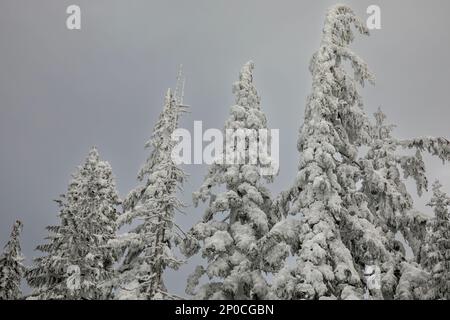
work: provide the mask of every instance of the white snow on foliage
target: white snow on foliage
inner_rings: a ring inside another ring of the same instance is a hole
[[[66,193],[59,198],[59,225],[47,227],[48,242],[37,247],[41,254],[26,271],[23,265],[19,239],[21,223],[17,221],[0,258],[0,300],[21,298],[20,281],[25,276],[33,292],[27,299],[116,299],[120,300],[181,299],[168,291],[164,282],[164,272],[169,268],[176,270],[185,262],[175,254],[179,251],[189,258],[199,253],[202,261],[187,278],[186,295],[198,299],[308,299],[331,300],[380,299],[450,299],[450,199],[438,181],[433,184],[430,205],[435,216],[428,215],[417,210],[406,184],[408,179],[414,182],[417,195],[421,196],[428,191],[429,185],[423,153],[428,153],[447,163],[450,159],[450,141],[442,137],[414,137],[400,140],[394,136],[394,125],[388,124],[386,115],[379,109],[371,120],[366,114],[359,91],[367,82],[374,83],[374,77],[366,64],[350,47],[357,34],[369,35],[366,26],[347,5],[336,5],[327,10],[320,45],[310,61],[312,87],[306,105],[297,145],[299,156],[298,169],[292,172],[293,184],[273,198],[266,185],[276,177],[260,174],[271,160],[268,154],[252,162],[257,154],[252,139],[264,145],[270,142],[271,136],[249,136],[244,140],[243,163],[216,161],[211,164],[201,186],[193,195],[193,207],[206,206],[202,218],[184,232],[175,222],[175,212],[184,207],[177,194],[187,177],[171,156],[175,143],[171,136],[177,128],[180,115],[186,108],[182,103],[184,84],[180,71],[176,91],[167,90],[162,111],[146,146],[152,150],[138,174],[139,185],[121,202],[117,193],[111,166],[100,158],[95,147],[72,177]],[[236,137],[243,137],[247,129],[268,130],[268,123],[253,79],[254,63],[250,60],[241,67],[238,80],[231,86],[235,98],[223,131],[236,130]],[[224,150],[235,151],[236,145],[224,143]],[[118,213],[118,205],[122,205],[123,213]],[[126,231],[118,230],[127,224]]]

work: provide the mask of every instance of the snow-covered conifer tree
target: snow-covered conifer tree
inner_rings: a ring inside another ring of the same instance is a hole
[[[392,136],[392,130],[394,126],[385,124],[386,115],[379,110],[375,114],[375,123],[372,127],[372,139],[367,154],[359,161],[363,169],[362,180],[362,190],[368,200],[368,206],[373,215],[373,222],[382,229],[386,238],[390,239],[389,249],[395,259],[382,265],[385,275],[383,279],[383,293],[385,298],[404,298],[410,296],[427,298],[417,292],[426,290],[426,288],[419,288],[418,284],[415,285],[415,293],[411,292],[407,294],[407,288],[413,288],[405,285],[405,279],[410,279],[414,273],[423,279],[427,272],[420,270],[420,264],[410,265],[406,262],[401,262],[404,258],[403,250],[403,244],[394,240],[395,235],[400,232],[406,240],[413,252],[416,262],[420,262],[426,241],[427,216],[421,213],[414,208],[413,200],[406,187],[403,180],[411,177],[415,182],[418,196],[422,196],[423,191],[428,191],[428,183],[425,171],[425,165],[422,158],[422,151],[427,151],[447,162],[449,154],[448,150],[449,144],[445,138],[418,138],[407,141],[396,139]],[[415,154],[405,154],[405,149],[415,149]],[[394,288],[397,281],[400,288]],[[392,276],[396,273],[400,278]]]
[[[265,264],[269,263],[260,247],[259,242],[276,220],[271,217],[271,196],[264,183],[273,180],[273,175],[261,176],[261,169],[270,161],[253,158],[257,154],[252,153],[251,138],[241,136],[246,146],[241,151],[244,155],[241,161],[229,162],[219,158],[211,165],[199,191],[194,193],[194,203],[210,201],[202,221],[197,224],[190,230],[186,250],[187,254],[191,255],[201,250],[202,256],[207,259],[207,267],[199,266],[188,280],[186,292],[200,299],[262,299],[267,296],[268,288],[263,272]],[[239,129],[243,133],[246,129],[255,130],[267,129],[267,119],[260,106],[260,100],[253,82],[254,63],[248,62],[242,67],[238,81],[233,84],[233,92],[236,96],[235,105],[231,107],[230,116],[225,124],[225,130],[231,130],[238,135]],[[236,151],[238,147],[234,140],[226,141],[225,151]],[[205,274],[210,279],[196,291],[200,277]],[[255,138],[261,142],[264,138],[260,137]]]
[[[354,261],[352,251],[358,250],[362,260],[371,261],[380,257],[384,260],[390,259],[382,233],[370,222],[370,214],[365,197],[358,189],[357,183],[359,179],[360,168],[357,162],[357,148],[360,144],[369,142],[370,138],[368,121],[362,109],[362,102],[357,90],[357,85],[374,80],[365,63],[349,49],[348,45],[354,40],[353,26],[363,35],[369,32],[348,6],[337,5],[330,9],[326,17],[321,46],[312,59],[310,68],[313,78],[313,89],[306,106],[304,123],[300,130],[298,146],[301,156],[297,177],[293,188],[282,195],[283,200],[291,205],[281,204],[292,214],[301,219],[301,230],[298,238],[301,245],[297,253],[297,260],[295,266],[285,266],[274,278],[273,290],[277,297],[285,299],[311,299],[324,298],[353,299],[362,298],[363,288],[361,277],[363,273],[364,261]],[[355,76],[349,75],[344,66],[346,60],[350,62]]]
[[[426,241],[427,246],[422,259],[422,263],[427,270],[431,275],[431,291],[430,296],[434,299],[450,299],[450,210],[450,197],[441,190],[442,186],[437,180],[433,185],[433,194],[429,206],[434,208],[435,217],[430,222],[430,229]]]
[[[418,138],[410,140],[399,140],[392,136],[393,125],[388,125],[384,123],[386,115],[380,109],[374,114],[376,123],[372,126],[371,141],[367,154],[360,161],[364,171],[364,175],[362,179],[364,192],[369,199],[369,206],[371,210],[381,223],[394,230],[405,232],[404,228],[409,224],[403,222],[415,216],[412,197],[408,192],[402,178],[406,179],[411,177],[415,182],[418,196],[422,196],[423,192],[428,190],[428,183],[425,171],[425,166],[421,152],[426,151],[438,157],[445,162],[450,159],[450,144],[445,138]],[[398,150],[399,148],[416,150],[413,155],[406,155]],[[416,254],[420,251],[420,247],[411,243],[412,249]]]
[[[117,207],[120,203],[115,184],[111,167],[108,162],[100,160],[97,150],[92,147],[84,164],[77,169],[69,185],[68,191],[57,200],[60,210],[60,225],[47,227],[50,242],[37,247],[44,255],[34,260],[34,266],[27,272],[27,279],[33,290],[32,297],[39,299],[104,299],[110,297],[111,289],[107,284],[113,273],[113,265],[117,259],[112,249],[107,246],[108,241],[115,238],[117,213]]]
[[[175,298],[167,290],[164,284],[163,277],[164,270],[168,267],[177,269],[182,262],[173,254],[173,247],[180,238],[178,232],[182,230],[174,223],[174,213],[183,207],[176,194],[180,188],[185,176],[184,172],[174,161],[171,156],[174,145],[172,134],[178,126],[178,119],[183,109],[180,93],[173,94],[169,88],[166,95],[163,110],[155,126],[152,137],[145,147],[152,147],[152,152],[139,173],[138,178],[143,184],[130,192],[123,204],[125,212],[119,219],[119,225],[133,222],[138,224],[130,232],[120,235],[114,240],[110,244],[124,251],[124,257],[119,270],[119,275],[115,282],[115,299],[156,299]]]
[[[394,298],[402,269],[410,275],[411,268],[402,267],[404,252],[403,244],[395,239],[396,232],[401,231],[415,252],[419,252],[426,219],[412,208],[412,199],[400,177],[400,167],[405,178],[412,177],[416,182],[419,195],[428,187],[420,151],[425,150],[445,161],[449,156],[449,142],[444,138],[422,138],[400,141],[391,137],[392,127],[384,124],[384,116],[380,111],[376,115],[376,124],[372,126],[364,113],[357,86],[373,79],[365,63],[349,49],[348,45],[354,40],[353,25],[361,34],[369,33],[349,7],[338,5],[331,8],[326,17],[321,46],[312,59],[310,68],[313,78],[313,91],[306,106],[304,123],[301,128],[298,146],[301,156],[298,174],[294,186],[279,196],[276,202],[276,210],[285,214],[290,213],[299,218],[301,223],[296,265],[283,268],[274,278],[273,291],[276,296],[287,299],[309,299],[326,298],[353,299],[362,298],[362,289],[366,287],[362,270],[373,265],[380,269],[380,286],[370,286],[368,299]],[[397,155],[397,147],[416,149],[416,154],[412,156]],[[368,155],[359,160],[357,156],[361,144],[369,147]],[[343,64],[349,60],[355,76],[350,76]]]
[[[22,226],[22,222],[18,220],[14,223],[9,241],[5,245],[3,253],[0,257],[0,300],[11,300],[20,299],[22,294],[21,289],[21,281],[25,272],[25,268],[22,263],[23,259],[21,252],[20,239],[19,239]]]
[[[404,259],[404,249],[403,244],[395,239],[397,232],[401,232],[411,245],[413,252],[419,252],[421,243],[423,239],[426,222],[426,217],[413,209],[413,201],[404,183],[402,178],[412,177],[416,181],[418,195],[421,195],[428,185],[423,161],[419,150],[413,155],[400,154],[397,149],[402,146],[399,141],[392,136],[393,125],[385,124],[386,115],[379,109],[374,115],[375,122],[371,129],[371,140],[367,154],[359,162],[362,169],[362,192],[367,200],[368,207],[371,213],[371,221],[382,230],[384,237],[388,240],[386,244],[388,249],[391,254],[391,258],[381,264],[382,274],[382,292],[384,298],[394,299],[398,279],[394,274],[401,274],[401,263]],[[401,168],[403,172],[402,177]]]

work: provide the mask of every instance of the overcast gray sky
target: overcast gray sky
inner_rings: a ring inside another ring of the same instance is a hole
[[[24,254],[30,259],[36,254],[33,250],[45,237],[45,226],[57,223],[57,208],[52,199],[65,192],[72,172],[84,159],[92,145],[97,145],[102,157],[110,162],[117,178],[118,189],[122,197],[137,184],[136,175],[149,152],[142,147],[149,137],[161,108],[166,88],[174,86],[178,63],[182,63],[187,77],[185,102],[192,106],[191,111],[182,121],[182,127],[192,129],[194,120],[202,120],[204,128],[222,128],[234,99],[230,86],[237,78],[240,67],[251,58],[256,66],[254,77],[270,127],[280,129],[280,152],[281,172],[272,187],[274,194],[292,184],[299,156],[296,149],[297,131],[302,122],[304,106],[312,82],[308,70],[310,57],[319,45],[323,20],[328,7],[337,2],[333,1],[189,0],[133,0],[127,1],[105,0],[42,0],[38,1],[2,0],[0,4],[0,245],[7,241],[13,221],[19,217],[25,224],[22,240]],[[377,78],[376,86],[362,89],[366,111],[371,115],[380,105],[392,122],[398,125],[395,134],[403,138],[426,135],[450,137],[448,96],[450,67],[449,18],[450,2],[446,0],[418,1],[356,0],[342,2],[350,5],[365,20],[367,7],[374,3],[381,7],[382,29],[373,31],[371,37],[358,37],[353,48],[369,65]],[[198,259],[193,259],[177,273],[168,272],[166,276],[169,290],[183,295],[186,275],[192,271]],[[184,167],[190,175],[183,198],[191,205],[191,193],[199,187],[207,168],[201,164]],[[450,192],[450,170],[435,159],[426,156],[429,180],[440,179]],[[82,29],[77,31],[66,30],[66,7],[71,4],[80,5],[82,12]],[[186,230],[200,219],[203,210],[189,207],[186,216],[177,219]],[[425,205],[431,195],[426,194],[416,202],[421,210],[431,212]]]

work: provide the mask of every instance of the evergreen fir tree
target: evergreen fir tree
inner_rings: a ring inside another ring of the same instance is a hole
[[[380,257],[384,260],[390,259],[382,233],[371,221],[371,215],[364,196],[358,189],[357,183],[360,177],[360,167],[357,161],[357,149],[359,145],[370,142],[369,123],[362,109],[362,102],[357,90],[358,83],[363,85],[366,80],[373,81],[373,77],[364,62],[347,47],[354,39],[353,26],[362,34],[368,34],[367,29],[348,6],[337,5],[329,10],[325,22],[321,46],[312,59],[310,68],[313,78],[313,91],[308,100],[305,112],[305,120],[299,135],[298,149],[301,154],[299,169],[294,187],[282,195],[281,208],[301,219],[301,228],[298,237],[300,243],[295,266],[287,266],[275,275],[273,289],[276,295],[283,299],[355,299],[362,298],[363,292],[362,274],[365,263]],[[348,74],[344,66],[344,60],[350,61],[354,73],[353,77]],[[357,260],[352,255],[352,250],[359,250]]]
[[[173,294],[168,293],[164,283],[163,274],[167,267],[177,269],[182,263],[173,253],[174,245],[178,242],[180,237],[178,233],[181,229],[174,223],[174,213],[183,207],[176,193],[180,189],[185,177],[183,170],[174,162],[171,155],[174,145],[172,134],[177,127],[180,114],[184,109],[182,105],[182,93],[173,94],[169,88],[165,98],[164,108],[155,126],[151,140],[145,145],[153,149],[151,154],[137,176],[144,184],[131,191],[124,202],[125,213],[119,218],[119,225],[129,224],[140,221],[130,232],[121,235],[116,239],[110,242],[112,246],[123,249],[124,257],[119,270],[119,275],[115,282],[115,299],[152,299],[175,298]]]
[[[270,139],[260,135],[252,138],[245,136],[245,130],[267,130],[267,119],[260,106],[260,100],[253,82],[254,63],[248,62],[242,67],[238,81],[233,86],[233,92],[236,96],[235,105],[231,107],[230,116],[225,124],[225,130],[230,130],[246,143],[241,145],[244,150],[240,150],[235,140],[226,142],[225,149],[228,157],[233,151],[242,152],[242,161],[225,161],[219,158],[211,165],[199,191],[194,194],[194,203],[210,201],[202,221],[195,225],[189,233],[190,240],[185,249],[189,256],[201,250],[202,256],[207,259],[207,267],[199,266],[188,280],[187,294],[195,294],[198,299],[264,299],[268,293],[268,286],[263,272],[267,263],[259,242],[276,221],[271,215],[271,196],[264,182],[272,181],[273,175],[261,175],[261,169],[271,162],[257,157],[252,146],[256,139],[256,143],[267,143]],[[196,291],[200,277],[205,274],[210,279]]]
[[[0,257],[0,300],[15,300],[20,299],[22,295],[21,288],[21,281],[25,272],[25,268],[22,263],[23,259],[21,252],[20,240],[19,239],[22,226],[22,222],[18,220],[14,223],[9,241],[5,245],[3,253]]]
[[[448,141],[443,138],[418,138],[411,140],[400,140],[393,137],[392,132],[394,126],[385,124],[386,115],[379,109],[375,114],[375,123],[372,127],[371,135],[372,139],[367,154],[360,162],[363,171],[362,180],[363,192],[368,200],[368,206],[373,215],[373,222],[382,229],[384,236],[389,239],[388,248],[394,258],[382,265],[383,276],[382,281],[384,297],[389,299],[411,297],[418,299],[425,299],[429,298],[423,293],[428,289],[420,285],[426,284],[425,278],[427,274],[418,263],[411,263],[403,262],[405,250],[402,243],[394,239],[397,234],[401,233],[413,251],[415,261],[420,262],[422,258],[421,254],[426,246],[426,230],[428,218],[414,208],[413,200],[405,185],[404,180],[412,178],[416,185],[417,193],[420,197],[423,192],[428,190],[428,183],[425,170],[425,166],[422,156],[422,151],[426,151],[440,158],[444,161],[448,160]],[[418,281],[414,284],[406,284],[414,275],[423,280]],[[414,154],[405,154],[405,149],[415,150]]]
[[[364,85],[365,80],[372,82],[373,78],[365,63],[348,48],[354,37],[352,26],[363,34],[369,33],[349,7],[338,5],[331,8],[326,17],[321,46],[312,59],[310,68],[313,78],[313,92],[309,98],[305,112],[305,120],[300,132],[298,147],[301,157],[298,174],[294,186],[289,190],[280,194],[274,205],[275,212],[285,216],[289,213],[294,215],[301,226],[292,228],[293,233],[289,240],[297,258],[296,266],[287,266],[276,273],[272,289],[275,296],[286,299],[362,299],[362,289],[367,288],[363,270],[374,265],[380,269],[380,284],[378,288],[371,287],[366,298],[373,299],[392,299],[396,294],[398,283],[404,269],[410,276],[412,269],[401,265],[405,258],[403,244],[394,237],[400,231],[412,246],[415,253],[419,252],[427,219],[413,208],[412,198],[407,191],[400,174],[401,170],[405,179],[411,177],[415,180],[419,196],[427,187],[424,164],[420,152],[425,150],[445,161],[449,159],[449,142],[442,138],[420,138],[409,140],[396,140],[391,135],[392,127],[384,124],[385,115],[378,111],[375,125],[371,125],[362,108],[362,102],[357,90],[358,83]],[[417,150],[414,156],[400,155],[396,150],[400,147]],[[358,160],[358,153],[362,145],[370,147],[366,157]],[[354,76],[349,75],[343,61],[350,61]],[[297,244],[292,242],[297,237]]]
[[[113,274],[113,265],[117,258],[114,252],[107,245],[108,241],[115,238],[117,213],[117,207],[120,203],[115,184],[111,167],[108,162],[100,160],[97,150],[92,148],[84,164],[78,168],[71,181],[66,194],[61,196],[57,202],[60,209],[59,217],[60,225],[47,227],[49,243],[37,246],[37,250],[41,251],[44,255],[35,259],[34,265],[29,271],[27,275],[28,282],[33,289],[32,297],[39,299],[104,299],[110,297],[111,288],[106,284]]]
[[[413,209],[413,201],[402,179],[411,177],[415,180],[418,194],[422,194],[423,190],[427,190],[428,184],[425,174],[425,167],[419,150],[413,155],[404,155],[397,151],[401,146],[398,140],[392,137],[392,131],[395,126],[385,124],[386,115],[379,109],[375,114],[375,123],[371,129],[371,140],[367,154],[359,162],[362,169],[362,192],[367,200],[367,204],[371,214],[371,222],[380,228],[382,233],[387,240],[386,245],[392,257],[380,265],[382,270],[382,291],[384,298],[394,299],[398,278],[402,271],[401,263],[404,259],[405,250],[403,244],[395,239],[396,233],[401,232],[411,245],[414,252],[418,252],[426,223],[426,217]],[[401,172],[403,170],[403,178]]]

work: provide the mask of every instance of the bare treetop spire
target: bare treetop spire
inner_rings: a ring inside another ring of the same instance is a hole
[[[183,72],[183,66],[184,65],[180,64],[178,69],[177,80],[174,95],[176,102],[179,107],[187,107],[189,106],[183,104],[185,83],[186,79]]]

